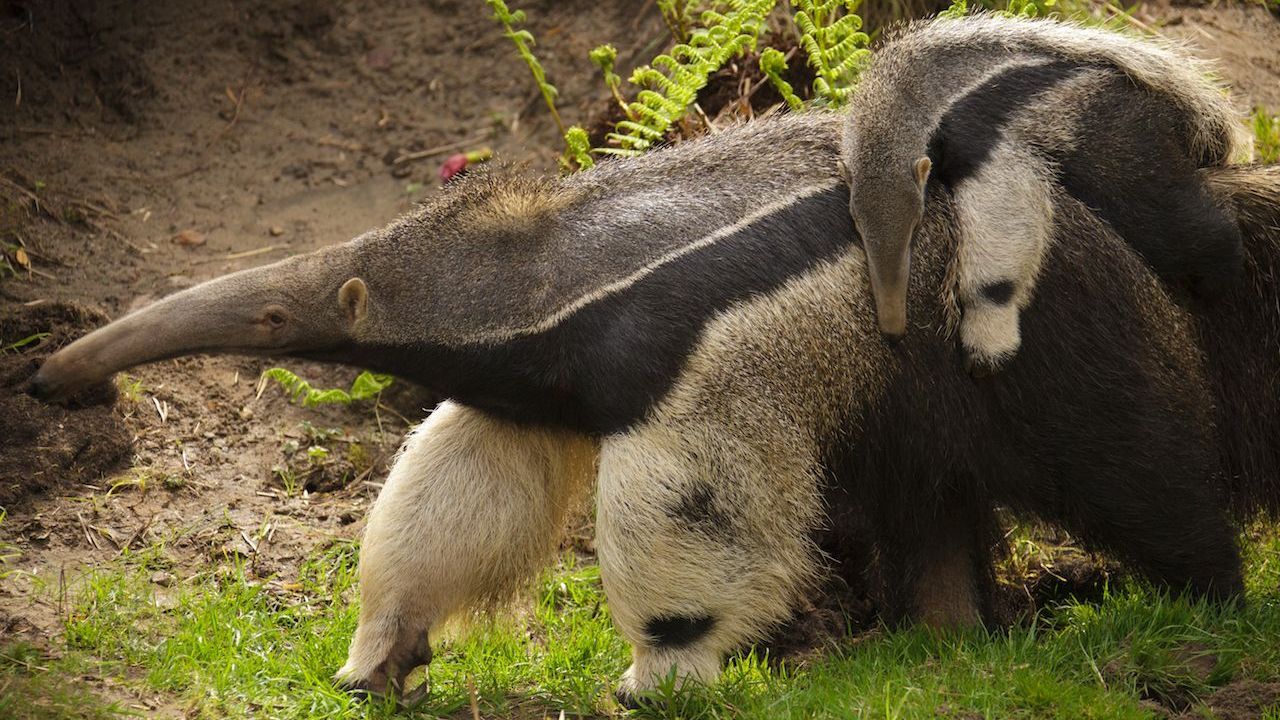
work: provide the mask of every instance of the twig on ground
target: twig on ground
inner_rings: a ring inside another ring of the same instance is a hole
[[[167,402],[160,400],[153,396],[151,398],[153,404],[162,423],[167,423],[168,407]]]
[[[392,162],[393,166],[429,157],[476,144],[488,139],[490,133],[485,133],[471,138],[441,145],[424,150],[409,153],[396,157]]]
[[[246,258],[269,252],[287,247],[287,245],[270,245],[264,247],[251,250],[227,254],[218,258],[211,259],[232,260]]]
[[[134,544],[133,543],[140,539],[157,515],[153,513],[150,517],[146,519],[143,523],[121,546],[117,555],[121,555]]]
[[[73,199],[69,203],[74,206],[79,207],[84,210],[115,220],[119,219],[118,215],[104,207],[95,204],[87,200],[81,199]]]
[[[352,141],[347,141],[332,135],[327,135],[313,141],[318,145],[328,147],[334,147],[351,152],[358,152],[363,151],[367,148],[363,143]]]
[[[241,88],[238,95],[233,92],[229,85],[224,89],[227,96],[234,104],[234,108],[232,116],[230,120],[214,138],[210,144],[215,143],[227,134],[236,124],[240,116],[247,90],[247,82]]]
[[[88,543],[95,549],[100,549],[100,546],[90,531],[88,525],[79,511],[76,515],[85,537]]]
[[[375,407],[378,409],[385,410],[404,422],[407,427],[413,427],[413,422],[392,408],[380,402],[377,402]]]

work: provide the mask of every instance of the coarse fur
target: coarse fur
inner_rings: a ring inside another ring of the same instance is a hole
[[[1241,285],[1195,313],[1197,339],[1206,356],[1224,474],[1224,481],[1238,515],[1247,516],[1261,511],[1274,517],[1280,514],[1280,395],[1280,165],[1235,167],[1205,171],[1206,184],[1221,207],[1236,217],[1245,239],[1245,274]]]
[[[596,443],[568,431],[529,429],[447,401],[407,437],[370,515],[360,555],[360,584],[372,592],[362,593],[360,621],[347,661],[337,675],[353,689],[402,690],[407,673],[431,661],[429,633],[455,614],[488,608],[507,599],[544,566],[553,554],[567,512],[586,493],[595,471]],[[466,488],[453,487],[450,478],[468,478]],[[471,495],[472,501],[462,501],[456,494],[460,489]]]
[[[1276,397],[1235,411],[1217,404],[1210,375],[1251,363],[1275,373],[1280,351],[1220,336],[1197,345],[1199,324],[1113,231],[1067,193],[1054,193],[1055,232],[1072,242],[1052,242],[1023,331],[1036,339],[1007,371],[984,385],[969,381],[938,336],[954,318],[955,208],[947,194],[936,188],[923,218],[908,301],[934,332],[912,334],[891,350],[877,330],[864,253],[856,244],[838,168],[840,115],[810,114],[756,123],[554,182],[464,180],[445,200],[319,256],[323,270],[298,258],[186,291],[96,332],[53,355],[32,382],[40,394],[61,396],[128,364],[185,351],[197,341],[174,334],[157,345],[135,336],[195,309],[228,323],[260,316],[257,302],[279,302],[291,317],[312,317],[334,306],[324,345],[306,347],[301,339],[239,350],[320,357],[384,369],[433,385],[454,400],[410,438],[372,514],[362,549],[362,616],[341,680],[350,687],[379,692],[398,689],[411,665],[429,658],[429,633],[458,609],[485,604],[533,572],[553,545],[562,507],[595,460],[598,552],[611,613],[635,654],[619,690],[630,699],[674,670],[680,679],[714,680],[725,652],[766,634],[827,571],[859,572],[867,557],[839,536],[867,528],[876,551],[870,568],[891,616],[962,625],[980,617],[991,586],[991,546],[998,538],[992,506],[1003,504],[1062,525],[1092,547],[1117,554],[1155,582],[1211,598],[1237,597],[1242,581],[1221,469],[1272,467]],[[1280,207],[1280,192],[1261,191],[1245,226],[1280,256],[1270,208]],[[1217,197],[1231,211],[1253,176],[1241,175]],[[274,296],[259,287],[293,274],[292,297]],[[1275,476],[1238,483],[1247,492],[1275,492]],[[1276,322],[1270,307],[1252,310],[1249,323]],[[1239,442],[1218,444],[1240,425]],[[939,592],[924,579],[945,579]]]
[[[1218,297],[1239,278],[1243,264],[1242,236],[1233,218],[1217,207],[1205,186],[1195,160],[1187,154],[1188,140],[1176,106],[1165,96],[1135,85],[1115,69],[1058,62],[1033,61],[1010,64],[956,101],[941,120],[929,148],[935,182],[950,190],[955,201],[959,236],[957,286],[962,313],[959,333],[967,367],[986,373],[1005,364],[1020,348],[1019,315],[1033,296],[1036,279],[1053,233],[1053,193],[1059,186],[1103,218],[1169,283],[1193,277],[1197,297]]]
[[[1178,136],[1187,138],[1183,154],[1195,159],[1197,166],[1221,165],[1247,147],[1240,122],[1220,87],[1208,78],[1208,66],[1168,44],[1058,21],[979,15],[958,19],[938,19],[910,24],[879,49],[854,94],[843,144],[850,185],[850,210],[866,248],[881,331],[894,337],[906,332],[905,294],[910,270],[911,237],[921,217],[932,160],[927,151],[951,105],[1010,65],[1040,60],[1113,68],[1147,91],[1164,98],[1177,112]],[[1034,102],[1039,88],[1029,88],[1029,95],[1014,101]]]

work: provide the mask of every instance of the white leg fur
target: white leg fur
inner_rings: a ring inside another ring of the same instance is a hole
[[[626,698],[651,689],[674,669],[679,681],[711,682],[718,676],[724,655],[760,637],[789,614],[794,599],[811,580],[818,563],[809,535],[817,510],[810,462],[790,462],[775,452],[772,457],[742,438],[694,424],[650,422],[624,435],[610,437],[602,443],[597,498],[597,546],[604,585],[616,625],[633,647],[633,664],[623,677],[618,692]],[[682,638],[653,636],[653,621],[675,618],[707,618],[706,626]]]
[[[993,369],[1017,353],[1021,343],[1019,321],[1021,310],[1029,303],[1052,232],[1052,189],[1047,162],[1024,150],[1003,143],[993,151],[991,158],[971,177],[961,183],[955,193],[960,232],[958,293],[963,313],[960,325],[960,340],[969,360]],[[983,289],[1001,283],[1009,283],[1013,290],[1007,302],[996,302],[983,293]]]
[[[360,556],[361,615],[347,661],[336,677],[347,685],[382,692],[401,683],[413,666],[430,660],[427,633],[459,611],[488,606],[508,598],[553,554],[567,511],[590,480],[595,458],[595,443],[570,433],[521,427],[453,403],[445,403],[409,435],[369,516]]]

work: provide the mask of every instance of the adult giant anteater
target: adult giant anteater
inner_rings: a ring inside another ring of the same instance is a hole
[[[1280,175],[1268,168],[1213,169],[1205,178],[1224,209],[1238,218],[1246,239],[1246,280],[1202,316],[1192,315],[1125,243],[1075,199],[1055,194],[1055,231],[1070,241],[1052,242],[1022,330],[1032,341],[1004,373],[977,384],[961,369],[945,336],[956,323],[954,207],[943,193],[930,198],[917,237],[908,303],[935,331],[912,333],[892,347],[881,336],[839,166],[840,116],[807,114],[766,121],[557,180],[467,179],[439,200],[347,243],[204,283],[153,304],[90,334],[51,356],[32,381],[33,393],[57,399],[137,363],[197,352],[262,353],[337,361],[397,374],[453,398],[409,437],[372,512],[361,552],[361,621],[340,677],[347,685],[379,691],[399,687],[410,670],[430,659],[429,633],[450,616],[492,601],[519,587],[549,559],[567,504],[594,481],[599,561],[612,616],[635,652],[620,688],[625,695],[651,687],[674,667],[681,677],[714,679],[727,652],[768,632],[827,569],[824,548],[840,559],[844,517],[870,529],[893,614],[944,625],[980,619],[991,578],[990,542],[996,504],[1041,516],[1169,587],[1223,600],[1241,594],[1240,564],[1229,507],[1275,503],[1280,365]]]

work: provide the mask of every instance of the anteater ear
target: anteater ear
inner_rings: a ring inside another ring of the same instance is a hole
[[[925,186],[932,166],[931,161],[927,156],[923,156],[915,161],[915,176],[918,183],[922,188]]]
[[[338,301],[349,322],[353,324],[363,319],[367,312],[368,289],[364,281],[358,277],[353,277],[344,283],[338,291]]]

